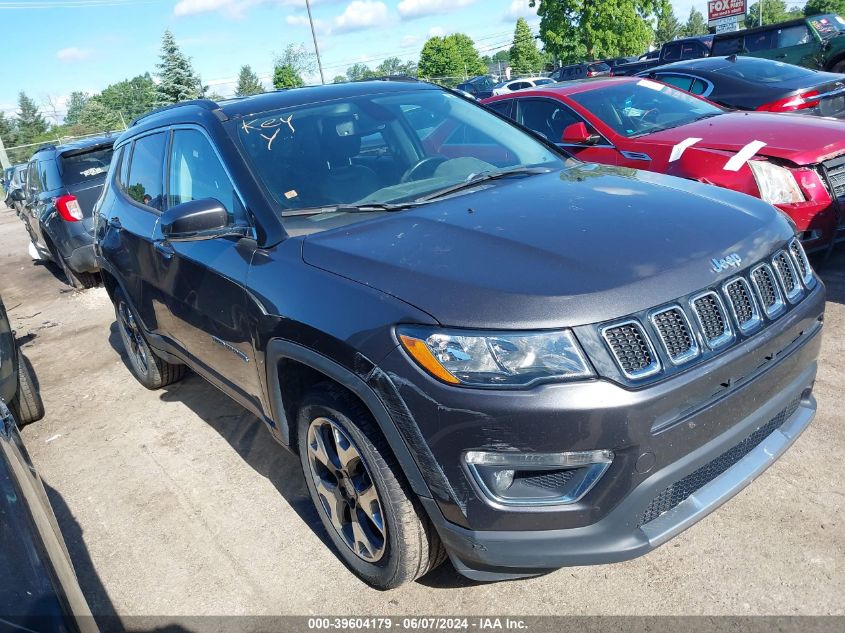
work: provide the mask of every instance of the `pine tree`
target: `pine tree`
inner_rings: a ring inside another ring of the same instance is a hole
[[[80,115],[90,98],[89,94],[80,91],[76,91],[71,93],[68,101],[67,110],[64,120],[64,124],[73,125],[79,123]]]
[[[25,144],[31,142],[37,137],[45,133],[48,129],[48,125],[34,101],[23,92],[19,93],[17,120],[18,143]]]
[[[512,46],[509,53],[509,61],[514,73],[521,74],[535,73],[543,69],[544,64],[543,55],[537,48],[535,39],[525,18],[519,18],[516,23],[513,42]]]
[[[708,26],[702,13],[694,8],[692,8],[688,19],[681,32],[682,35],[688,37],[693,37],[708,34]]]
[[[661,0],[657,13],[657,21],[655,33],[655,45],[660,46],[675,39],[681,34],[683,27],[675,15],[670,0]]]
[[[158,72],[159,82],[156,86],[155,91],[156,106],[168,105],[186,100],[199,98],[203,92],[203,87],[199,78],[195,73],[189,58],[183,54],[179,48],[171,31],[166,29],[162,38],[161,61],[156,67]]]
[[[264,93],[264,89],[257,75],[254,73],[249,65],[245,65],[241,67],[236,90],[235,95],[241,97]]]

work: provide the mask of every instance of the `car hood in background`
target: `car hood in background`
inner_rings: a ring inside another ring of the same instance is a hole
[[[812,164],[840,154],[845,153],[845,138],[842,121],[798,114],[784,114],[749,112],[732,112],[640,137],[638,141],[644,143],[676,144],[690,138],[701,138],[693,147],[736,152],[755,140],[766,143],[756,154],[788,160],[800,165]]]
[[[769,254],[775,246],[793,235],[788,222],[768,204],[738,193],[660,174],[585,164],[565,171],[481,185],[483,190],[308,236],[303,243],[303,258],[307,263],[388,293],[429,313],[443,325],[484,328],[536,328],[568,326],[599,322],[658,305],[717,283],[732,273],[714,273],[711,260],[736,252],[747,265]]]

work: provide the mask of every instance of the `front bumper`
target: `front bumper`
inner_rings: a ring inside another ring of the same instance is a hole
[[[418,370],[397,350],[379,364],[396,388],[395,397],[382,393],[426,480],[434,499],[422,499],[458,571],[475,579],[496,579],[541,573],[564,566],[608,563],[632,558],[650,551],[699,520],[746,486],[781,454],[811,421],[816,406],[812,395],[822,331],[824,288],[820,283],[798,305],[761,332],[703,364],[647,387],[631,390],[606,379],[545,386],[526,391],[473,390],[440,384]],[[579,502],[555,507],[503,507],[482,497],[461,464],[465,450],[538,452],[606,450],[614,451],[614,462],[597,484]]]

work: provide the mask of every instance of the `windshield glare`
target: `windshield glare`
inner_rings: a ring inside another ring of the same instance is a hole
[[[687,124],[705,117],[721,114],[724,110],[710,103],[692,96],[682,90],[654,81],[644,79],[637,82],[623,82],[610,86],[604,86],[599,90],[590,90],[570,95],[570,98],[591,112],[618,133],[627,137],[633,137]]]
[[[408,202],[484,173],[503,171],[525,166],[559,169],[566,165],[565,160],[552,149],[482,108],[446,92],[427,89],[399,93],[363,96],[254,115],[237,123],[237,136],[252,167],[283,212],[340,205],[389,204]]]

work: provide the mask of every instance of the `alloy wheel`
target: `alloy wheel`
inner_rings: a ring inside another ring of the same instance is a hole
[[[348,547],[362,560],[373,563],[381,559],[385,552],[387,532],[381,501],[367,466],[359,451],[347,433],[333,420],[320,416],[312,421],[308,430],[307,445],[309,469],[319,500],[332,526]]]
[[[144,341],[142,335],[135,319],[128,307],[125,301],[120,300],[118,307],[118,313],[120,324],[124,334],[124,339],[128,344],[128,353],[134,357],[145,373],[149,371],[147,358]]]

